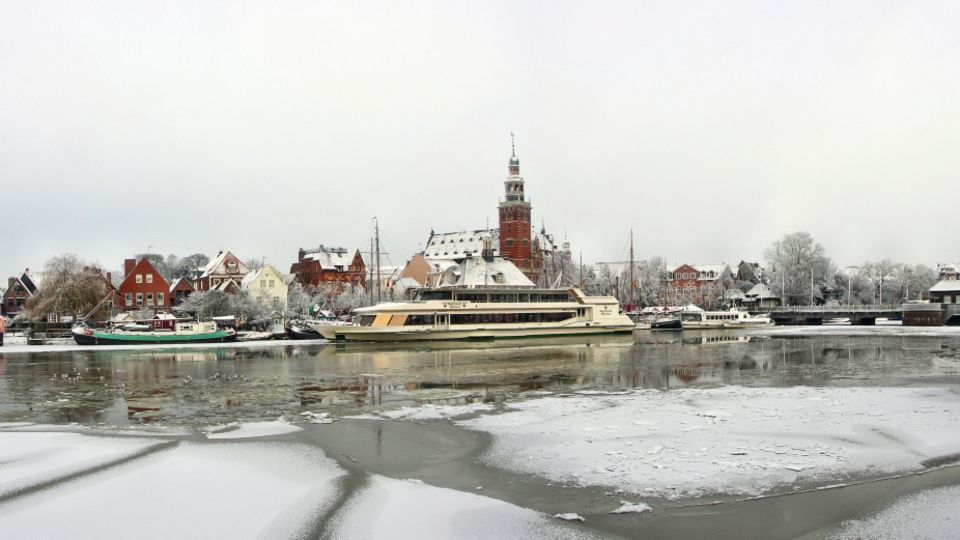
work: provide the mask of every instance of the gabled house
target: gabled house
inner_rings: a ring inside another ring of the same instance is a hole
[[[320,245],[317,251],[308,252],[301,248],[298,253],[298,261],[291,265],[290,273],[295,274],[304,287],[321,288],[336,290],[343,290],[357,286],[361,286],[365,283],[367,267],[358,249],[352,252],[344,248],[330,248]]]
[[[736,273],[734,277],[736,281],[756,284],[764,282],[764,270],[759,263],[753,262],[749,262],[741,260],[737,267]]]
[[[746,294],[742,303],[745,308],[752,309],[761,310],[779,307],[781,303],[781,298],[773,293],[771,289],[766,284],[758,283],[751,288]]]
[[[191,282],[191,281],[184,277],[179,278],[171,285],[169,299],[170,297],[171,306],[176,306],[180,304],[196,290]]]
[[[228,251],[222,251],[206,265],[198,278],[194,282],[195,291],[223,290],[228,289],[237,291],[239,282],[251,271],[241,260]],[[232,288],[223,284],[228,281],[234,281]]]
[[[169,285],[165,278],[161,275],[147,258],[138,259],[125,259],[124,264],[124,278],[119,288],[119,292],[122,298],[122,303],[119,308],[128,311],[144,309],[151,309],[155,311],[163,311],[170,307]]]
[[[694,266],[689,264],[671,265],[672,270],[667,275],[666,292],[675,304],[693,303],[707,307],[717,307],[721,302],[728,284],[732,284],[733,278],[729,265],[722,264],[700,265]]]
[[[254,299],[261,305],[279,311],[286,310],[288,289],[284,275],[271,265],[266,265],[258,270],[248,273],[241,282],[241,287]]]
[[[26,305],[30,298],[34,296],[39,290],[36,279],[31,274],[28,268],[18,276],[13,276],[8,279],[7,288],[3,295],[3,302],[0,313],[11,318],[15,317],[25,310]]]

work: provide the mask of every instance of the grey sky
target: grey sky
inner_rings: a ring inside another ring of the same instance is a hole
[[[242,258],[261,256],[286,271],[300,247],[321,243],[367,248],[372,215],[379,216],[391,260],[401,265],[434,228],[439,232],[494,225],[513,130],[535,218],[591,261],[623,258],[632,225],[639,256],[700,263],[761,258],[764,248],[787,232],[808,230],[840,265],[885,257],[928,264],[960,258],[956,242],[943,241],[957,225],[955,178],[960,146],[960,3],[954,2],[452,2],[131,2],[9,2],[0,3],[0,173],[5,231],[0,237],[0,271],[4,276],[68,251],[111,268],[151,244],[156,252],[184,254],[230,249]]]

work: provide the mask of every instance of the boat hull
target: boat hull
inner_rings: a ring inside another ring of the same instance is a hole
[[[187,335],[125,335],[113,333],[94,332],[88,334],[83,332],[72,332],[76,343],[80,345],[132,345],[183,344],[206,343],[222,343],[236,341],[236,334],[220,331],[205,334]]]
[[[632,333],[633,324],[629,325],[601,326],[517,328],[436,329],[432,328],[422,329],[397,330],[355,326],[318,325],[313,328],[330,341],[391,342],[441,341],[448,340],[473,341],[541,337],[580,336]]]

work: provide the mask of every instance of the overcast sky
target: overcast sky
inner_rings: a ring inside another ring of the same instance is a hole
[[[124,258],[146,250],[183,255],[229,249],[242,258],[261,257],[287,271],[300,246],[331,245],[368,249],[372,217],[378,215],[390,261],[402,265],[430,233],[495,226],[513,131],[536,223],[569,240],[586,261],[623,259],[634,227],[637,255],[703,264],[761,258],[765,248],[789,231],[808,230],[840,265],[887,257],[924,264],[960,259],[956,179],[960,166],[960,2],[809,1],[512,2],[239,2],[214,2],[0,2],[0,177],[4,230],[0,237],[0,271],[6,276],[66,251],[116,269]]]

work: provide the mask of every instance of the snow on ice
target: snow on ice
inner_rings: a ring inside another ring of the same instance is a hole
[[[539,538],[553,539],[596,538],[596,536],[566,524],[556,523],[547,515],[484,496],[374,475],[367,486],[349,500],[344,508],[333,518],[330,537],[341,539],[394,538],[445,539]]]
[[[262,437],[285,434],[299,431],[303,428],[291,424],[281,419],[274,421],[235,423],[228,424],[206,434],[206,437],[210,439],[238,439]]]
[[[960,487],[952,486],[927,490],[901,498],[889,506],[864,519],[844,521],[828,538],[840,540],[851,540],[868,538],[878,540],[898,540],[903,538],[924,539],[936,539],[955,538],[960,530],[960,517],[957,512],[958,502],[960,498]]]
[[[334,481],[344,473],[335,463],[308,446],[257,442],[210,444],[175,442],[173,448],[166,448],[123,464],[111,467],[5,502],[0,507],[0,528],[5,539],[38,538],[212,538],[289,537],[298,535],[319,513],[330,507],[339,492]],[[56,451],[62,441],[50,440],[44,445],[36,442],[28,443],[33,433],[3,433],[5,443],[0,448],[15,447],[40,453]],[[84,436],[83,447],[102,447],[110,455],[124,455],[137,441]],[[10,485],[9,466],[0,467],[0,481]],[[60,460],[55,456],[41,459],[47,467]],[[6,439],[6,435],[15,436],[17,440]],[[87,464],[79,463],[73,467],[77,469]]]
[[[556,481],[585,485],[609,486],[642,495],[676,499],[715,494],[756,495],[797,484],[818,483],[852,474],[872,476],[920,469],[925,459],[955,452],[960,448],[960,397],[946,389],[889,388],[759,388],[727,387],[713,389],[641,390],[625,395],[593,396],[553,396],[511,403],[509,411],[456,422],[461,426],[494,434],[494,445],[482,458],[490,464],[521,472],[537,474]]]
[[[128,438],[91,437],[69,432],[28,432],[0,431],[0,495],[8,494],[25,488],[52,481],[80,472],[109,464],[138,454],[158,443],[157,441]]]
[[[404,406],[391,410],[382,411],[374,415],[368,414],[343,417],[349,419],[378,419],[401,420],[437,420],[458,417],[485,411],[491,411],[495,408],[493,404],[473,403],[460,405],[440,405],[428,404],[417,407]]]

